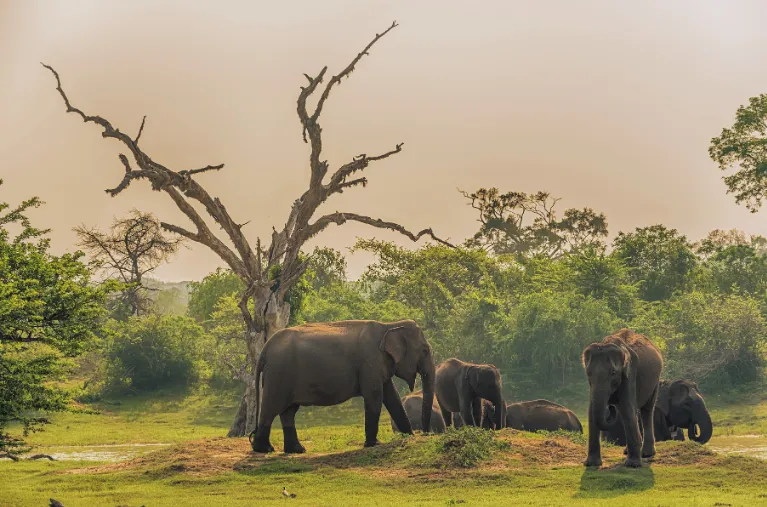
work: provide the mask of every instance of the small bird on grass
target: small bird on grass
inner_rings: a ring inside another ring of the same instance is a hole
[[[283,489],[282,495],[289,498],[296,498],[296,494],[294,493],[288,493],[288,492],[285,486]]]

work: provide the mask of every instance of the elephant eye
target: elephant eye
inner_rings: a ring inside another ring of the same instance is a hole
[[[610,375],[613,376],[618,372],[613,368],[611,368],[610,371]]]

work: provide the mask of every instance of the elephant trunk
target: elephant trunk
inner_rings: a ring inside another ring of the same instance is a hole
[[[713,425],[709,414],[704,404],[702,403],[698,403],[693,410],[691,423],[688,429],[688,438],[701,444],[704,444],[710,440],[713,432]],[[700,433],[696,432],[699,427]]]
[[[505,406],[505,402],[499,389],[496,400],[491,400],[494,405],[495,410],[494,413],[494,429],[499,430],[503,429],[505,425],[505,419],[506,413]]]
[[[422,417],[422,429],[423,433],[428,433],[431,429],[431,419],[433,407],[434,397],[435,368],[432,356],[429,353],[423,360],[420,368],[419,368],[423,387],[422,392],[423,396]]]
[[[606,394],[596,393],[592,390],[591,398],[590,417],[595,421],[598,428],[602,431],[607,431],[618,421],[618,407],[614,404],[610,404]]]

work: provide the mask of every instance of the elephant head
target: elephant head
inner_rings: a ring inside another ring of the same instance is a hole
[[[630,354],[625,347],[612,343],[593,343],[584,350],[582,357],[583,365],[586,371],[590,388],[590,416],[596,423],[598,428],[603,431],[607,431],[618,420],[618,407],[609,400],[629,374],[630,360]]]
[[[500,372],[494,365],[490,364],[484,365],[472,365],[467,368],[466,373],[470,388],[475,395],[489,401],[493,406],[495,410],[492,416],[492,422],[497,430],[504,427],[505,411],[505,404],[502,393],[502,384]]]
[[[435,367],[431,348],[419,326],[412,320],[399,322],[385,325],[379,348],[390,356],[394,363],[394,375],[408,383],[411,393],[415,387],[416,376],[420,374],[423,388],[422,424],[423,432],[430,432],[431,417],[434,394]]]
[[[656,410],[664,413],[667,423],[678,428],[687,428],[689,439],[704,444],[709,441],[713,432],[713,425],[704,400],[695,382],[684,380],[676,380],[672,382],[662,382],[658,400],[656,404]]]
[[[503,412],[502,418],[503,420],[503,426],[497,426],[496,410],[493,404],[487,400],[483,400],[483,406],[481,422],[481,427],[485,429],[493,429],[497,430],[508,426],[507,421],[507,415],[508,413],[506,404],[502,402]]]

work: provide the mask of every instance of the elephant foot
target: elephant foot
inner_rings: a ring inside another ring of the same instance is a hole
[[[645,451],[643,450],[642,454],[642,458],[649,459],[654,457],[656,453],[655,449],[653,447],[653,449],[649,451]]]
[[[306,450],[299,441],[297,436],[297,432],[295,427],[283,427],[284,439],[284,452],[290,454],[301,454],[306,452]]]
[[[252,445],[253,451],[257,453],[264,453],[266,454],[274,452],[274,448],[269,442],[263,443],[256,441]]]
[[[641,459],[639,458],[627,458],[624,464],[626,468],[640,468],[642,465]]]
[[[372,447],[376,446],[377,445],[381,443],[377,440],[373,440],[375,441],[366,441],[364,445],[365,448]]]
[[[298,442],[293,442],[293,443],[285,445],[284,450],[285,454],[302,454],[306,452],[306,449]]]
[[[270,443],[270,426],[261,426],[249,435],[249,438],[253,451],[259,453],[269,453],[274,452],[274,448]]]
[[[601,457],[597,456],[588,456],[584,464],[587,467],[601,467],[602,465],[602,461]]]

